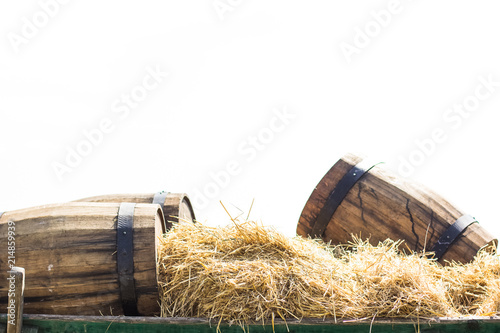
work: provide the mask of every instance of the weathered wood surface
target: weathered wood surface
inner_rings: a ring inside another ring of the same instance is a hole
[[[193,222],[195,219],[195,214],[188,196],[184,193],[168,193],[165,200],[163,209],[167,229],[170,229],[171,225],[180,221]],[[104,195],[85,198],[77,200],[76,202],[112,202],[119,203],[124,202],[147,203],[152,203],[155,194],[112,194],[110,195]]]
[[[9,281],[9,285],[8,302],[7,306],[8,312],[7,333],[21,333],[22,328],[23,324],[22,319],[24,303],[25,274],[25,268],[13,266],[9,271],[8,277]]]
[[[399,177],[379,165],[372,169],[356,182],[332,217],[323,234],[322,238],[335,244],[345,244],[352,239],[352,234],[365,238],[370,237],[370,243],[375,244],[388,238],[405,240],[406,245],[413,251],[429,250],[447,228],[464,214],[440,196],[422,185]],[[318,184],[312,193],[303,210],[297,228],[297,234],[306,237],[310,234],[319,213],[330,193],[343,176],[354,166],[363,159],[358,156],[348,154],[338,161],[328,172]],[[478,223],[469,226],[442,257],[440,262],[453,260],[463,262],[470,262],[480,248],[496,243],[494,237],[485,230]]]
[[[24,267],[26,271],[25,303],[24,308],[25,313],[96,315],[106,314],[119,315],[123,313],[120,299],[116,257],[116,226],[120,203],[92,203],[72,202],[72,203],[48,205],[3,213],[0,219],[0,235],[7,234],[8,221],[15,223],[15,265]],[[152,315],[159,313],[157,284],[156,259],[158,238],[163,234],[163,216],[159,205],[147,204],[137,204],[135,208],[133,241],[134,255],[134,274],[139,314]],[[8,265],[4,255],[0,260],[0,281],[6,281]],[[7,302],[7,289],[5,283],[0,283],[0,304],[4,309]]]
[[[252,323],[245,327],[246,331],[255,332],[284,332],[325,333],[329,332],[348,333],[346,332],[363,333],[370,332],[374,333],[391,332],[412,333],[416,332],[467,333],[471,332],[484,333],[500,332],[500,317],[465,317],[463,318],[437,318],[403,319],[378,319],[366,318],[362,320],[304,319],[300,320],[277,320],[273,322],[259,323]],[[28,315],[24,315],[24,322],[32,327],[37,327],[39,332],[105,332],[109,333],[118,332],[126,333],[139,332],[188,332],[217,332],[218,322],[210,321],[203,318],[169,318],[147,317],[86,316]],[[221,332],[239,333],[244,332],[242,328],[236,324],[230,325],[222,321],[219,328]],[[0,315],[0,323],[5,322],[5,315]],[[2,324],[0,324],[0,332],[2,332]]]

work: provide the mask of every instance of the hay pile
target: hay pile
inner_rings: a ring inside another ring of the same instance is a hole
[[[276,318],[329,318],[420,317],[453,317],[471,315],[492,315],[500,311],[500,262],[499,257],[481,252],[471,264],[455,264],[445,267],[423,256],[400,254],[397,249],[400,243],[388,240],[375,247],[364,241],[355,240],[350,247],[329,247],[321,242],[299,238],[288,238],[277,232],[253,222],[245,222],[222,228],[214,228],[196,224],[178,224],[165,236],[160,245],[159,264],[159,276],[162,316],[201,317],[243,324],[253,321],[262,322]]]

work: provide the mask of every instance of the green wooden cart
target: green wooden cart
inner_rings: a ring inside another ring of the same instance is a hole
[[[44,333],[48,332],[89,333],[102,333],[169,332],[173,333],[218,332],[238,333],[243,332],[274,332],[278,333],[293,332],[301,333],[342,332],[364,333],[389,332],[409,333],[418,332],[482,332],[486,333],[500,332],[500,317],[431,318],[409,319],[391,319],[369,318],[354,320],[326,320],[314,319],[292,320],[261,323],[252,323],[243,327],[233,324],[215,322],[202,318],[171,318],[149,317],[115,316],[80,316],[29,314],[23,314],[24,296],[24,268],[14,267],[11,272],[14,278],[15,291],[9,294],[8,304],[14,304],[6,308],[9,313],[0,314],[0,333]]]
[[[273,327],[272,323],[256,323],[246,326],[244,331],[240,326],[221,323],[219,327],[220,332],[236,333],[249,332],[270,332],[283,333],[287,332],[322,333],[330,332],[347,333],[367,333],[398,332],[403,333],[426,332],[432,333],[445,332],[482,332],[487,333],[500,332],[500,317],[471,317],[469,318],[441,318],[413,320],[390,320],[378,319],[374,321],[369,319],[363,320],[347,320],[336,322],[330,320],[304,319],[300,321],[292,320],[286,322],[276,321]],[[104,333],[169,332],[173,333],[216,332],[218,323],[199,318],[168,318],[146,317],[83,316],[33,315],[24,314],[23,319],[23,332],[30,333],[61,332]],[[0,317],[0,333],[6,332],[7,316],[3,313]]]

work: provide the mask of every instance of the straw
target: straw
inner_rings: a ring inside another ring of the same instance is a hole
[[[354,319],[382,317],[391,318],[455,317],[471,315],[490,315],[498,313],[500,303],[500,262],[497,256],[482,251],[471,264],[452,263],[445,267],[425,255],[399,253],[400,241],[387,240],[375,246],[364,240],[354,238],[352,243],[342,246],[330,246],[321,241],[297,237],[288,238],[273,229],[252,221],[240,222],[235,221],[232,225],[224,227],[209,227],[199,223],[194,224],[186,223],[178,224],[160,241],[158,266],[162,317],[203,317],[219,322],[223,321],[243,325],[253,322],[263,322],[272,321],[276,318],[289,319],[315,318]]]

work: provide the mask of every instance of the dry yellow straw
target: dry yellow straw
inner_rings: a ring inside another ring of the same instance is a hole
[[[177,224],[162,240],[159,252],[159,278],[162,316],[201,317],[241,324],[257,321],[262,322],[276,318],[329,318],[420,317],[454,317],[468,315],[491,315],[499,312],[500,296],[500,262],[497,256],[481,252],[472,263],[465,265],[454,263],[446,268],[425,256],[401,254],[398,250],[399,242],[388,240],[374,247],[366,241],[355,240],[349,247],[330,247],[322,242],[298,237],[289,239],[271,228],[267,228],[255,222],[244,222],[225,227],[214,228],[199,224]]]

